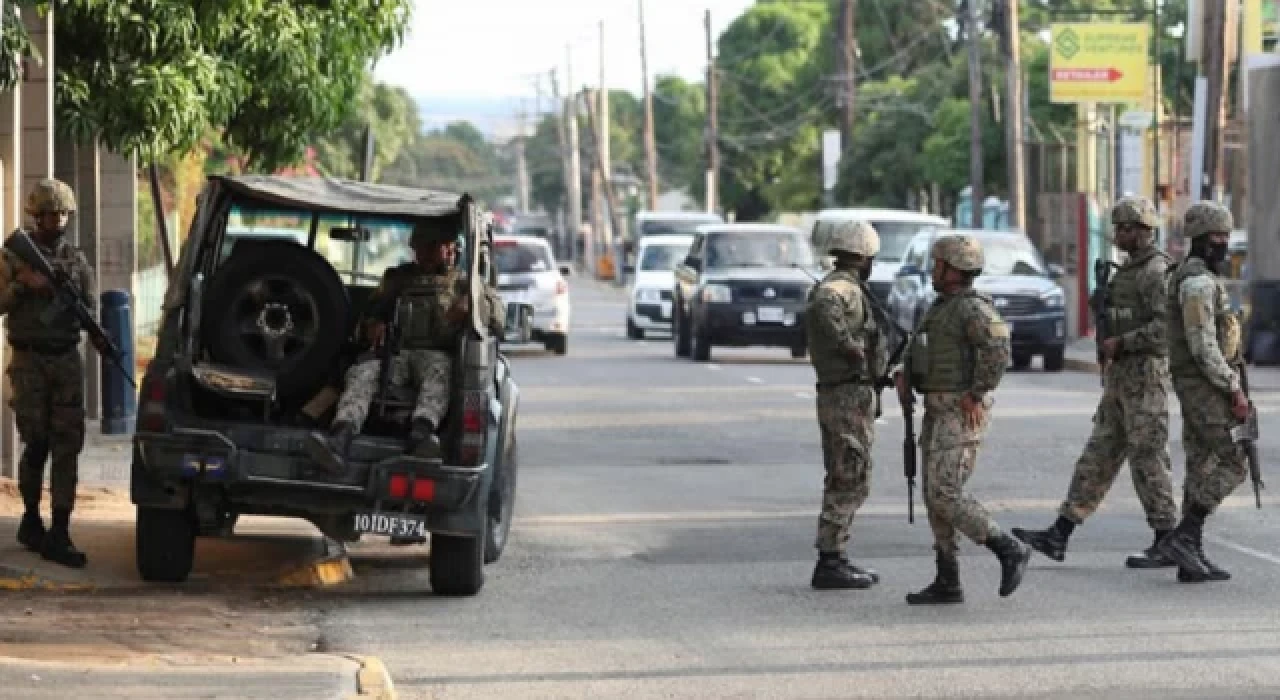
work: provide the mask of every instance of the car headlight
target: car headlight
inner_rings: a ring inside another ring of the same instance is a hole
[[[637,289],[635,293],[635,298],[637,302],[646,303],[658,303],[661,299],[661,295],[660,290],[651,288],[646,289]]]
[[[704,302],[717,303],[726,303],[732,300],[731,290],[728,286],[717,284],[708,284],[702,288],[702,298]]]
[[[1042,296],[1041,299],[1045,306],[1049,308],[1062,308],[1064,305],[1064,294],[1062,290],[1053,290]]]

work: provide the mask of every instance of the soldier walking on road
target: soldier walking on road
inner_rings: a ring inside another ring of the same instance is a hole
[[[1160,221],[1153,203],[1142,197],[1125,197],[1112,210],[1116,246],[1129,256],[1111,283],[1107,312],[1112,336],[1101,340],[1104,353],[1104,391],[1094,417],[1093,431],[1077,464],[1056,522],[1046,530],[1012,529],[1014,535],[1051,559],[1062,562],[1072,530],[1095,512],[1105,497],[1127,456],[1134,486],[1155,535],[1152,546],[1145,551],[1129,556],[1125,564],[1130,568],[1147,569],[1175,566],[1173,560],[1158,551],[1157,545],[1177,523],[1177,508],[1173,495],[1170,455],[1168,449],[1168,399],[1169,395],[1168,340],[1169,299],[1167,281],[1172,260],[1154,246],[1154,232]]]
[[[852,565],[846,556],[853,516],[868,496],[878,392],[875,382],[886,373],[887,353],[886,335],[873,312],[866,282],[880,246],[878,234],[868,223],[847,222],[834,232],[828,250],[836,257],[835,268],[812,291],[806,312],[807,340],[817,379],[816,404],[826,473],[816,543],[820,555],[810,583],[816,589],[866,589],[880,581],[877,572]]]
[[[990,299],[971,288],[984,265],[983,251],[977,239],[968,235],[950,235],[937,239],[930,254],[933,259],[932,282],[938,296],[918,327],[907,352],[904,370],[896,373],[899,398],[905,404],[914,403],[913,389],[923,395],[924,412],[920,440],[924,464],[924,496],[935,544],[937,571],[935,580],[923,590],[906,595],[908,604],[961,603],[965,597],[959,580],[957,530],[977,544],[986,545],[995,555],[1001,564],[1000,596],[1012,595],[1022,581],[1032,550],[1001,530],[982,505],[965,492],[965,485],[975,468],[977,452],[989,427],[993,392],[1002,378],[1010,359],[1010,333]]]
[[[0,314],[7,314],[7,337],[13,352],[8,369],[17,429],[25,447],[19,465],[19,488],[26,508],[16,537],[23,546],[58,564],[78,568],[86,565],[86,556],[73,545],[68,531],[76,494],[79,455],[85,440],[84,369],[79,347],[83,329],[72,310],[57,304],[51,281],[10,254],[4,254],[0,284]],[[93,271],[85,257],[64,236],[69,217],[77,209],[72,188],[56,179],[39,180],[28,195],[25,208],[36,224],[27,233],[53,266],[62,270],[76,285],[87,310],[96,314],[97,300]],[[51,457],[52,528],[46,531],[39,512],[45,463]]]
[[[1185,212],[1184,234],[1192,243],[1186,260],[1176,268],[1169,286],[1169,303],[1172,308],[1169,338],[1170,368],[1174,387],[1183,410],[1182,440],[1186,457],[1182,520],[1157,548],[1178,564],[1178,581],[1186,583],[1229,580],[1230,574],[1210,561],[1203,552],[1202,533],[1206,518],[1246,479],[1248,465],[1244,448],[1233,440],[1230,429],[1248,418],[1250,401],[1242,389],[1240,373],[1236,369],[1242,362],[1242,336],[1240,322],[1230,309],[1228,294],[1219,278],[1225,261],[1233,222],[1230,212],[1217,203],[1197,202]]]

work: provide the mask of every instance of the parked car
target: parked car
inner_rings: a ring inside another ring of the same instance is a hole
[[[670,332],[672,325],[674,274],[675,267],[685,259],[694,236],[682,235],[643,238],[636,255],[638,263],[635,268],[628,266],[624,271],[627,275],[634,275],[633,282],[629,290],[626,324],[628,338],[643,339],[646,333],[651,331]]]
[[[527,305],[532,307],[529,339],[545,346],[547,350],[560,355],[566,354],[571,310],[569,288],[565,278],[571,275],[570,265],[558,265],[550,245],[545,239],[529,236],[499,236],[494,239],[493,253],[499,291],[505,303],[512,305]]]
[[[142,377],[131,470],[131,499],[137,508],[136,565],[146,581],[182,582],[192,569],[196,538],[229,535],[240,515],[286,516],[309,520],[331,539],[353,542],[368,534],[430,541],[430,582],[436,594],[471,595],[482,589],[485,564],[498,560],[506,545],[514,505],[517,465],[515,426],[519,392],[508,363],[480,315],[478,286],[471,286],[471,319],[456,349],[449,408],[440,428],[442,457],[427,459],[407,454],[408,428],[416,391],[397,389],[376,395],[370,417],[350,447],[350,471],[336,476],[317,467],[303,447],[309,431],[329,429],[346,370],[367,354],[359,317],[385,269],[401,261],[399,255],[369,256],[366,243],[386,235],[404,248],[417,221],[438,220],[463,227],[461,264],[469,276],[494,281],[489,227],[471,197],[341,180],[265,176],[211,177],[207,182],[165,300],[157,350]],[[236,236],[239,220],[267,220],[281,235]]]
[[[706,224],[723,223],[723,218],[716,213],[671,211],[652,211],[644,210],[636,213],[634,230],[637,241],[650,236],[691,235],[695,233],[699,225]]]
[[[1057,264],[1046,265],[1041,255],[1025,234],[1016,231],[964,230],[949,229],[944,231],[919,233],[908,245],[887,304],[892,316],[904,328],[915,329],[936,297],[931,280],[933,261],[929,251],[938,237],[963,233],[977,237],[984,248],[985,268],[975,282],[975,289],[991,296],[997,309],[1010,328],[1012,344],[1012,357],[1015,368],[1024,369],[1030,366],[1033,356],[1040,354],[1046,371],[1062,371],[1065,363],[1066,329],[1065,294],[1058,281],[1064,273]]]
[[[712,346],[769,346],[789,348],[794,358],[803,358],[807,352],[804,316],[808,293],[821,269],[805,236],[794,228],[765,224],[707,224],[698,228],[686,258],[675,270],[673,334],[676,355],[704,362],[710,359]]]
[[[827,243],[837,224],[846,221],[866,221],[876,229],[881,241],[881,249],[876,258],[868,284],[882,303],[886,302],[908,243],[922,231],[944,229],[950,227],[947,219],[909,210],[853,208],[849,209],[829,209],[821,211],[813,222],[811,233],[811,240],[814,250],[825,259],[827,255]]]

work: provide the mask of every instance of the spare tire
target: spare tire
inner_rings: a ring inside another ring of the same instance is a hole
[[[327,260],[315,252],[290,242],[238,240],[233,253],[213,275],[205,296],[201,333],[204,346],[215,361],[240,369],[267,372],[276,376],[278,398],[284,402],[309,398],[325,380],[344,343],[350,327],[351,304],[342,281]]]

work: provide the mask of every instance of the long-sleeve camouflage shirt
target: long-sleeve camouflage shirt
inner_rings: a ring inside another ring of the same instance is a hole
[[[1203,374],[1205,379],[1222,391],[1233,393],[1241,387],[1238,374],[1233,370],[1219,345],[1217,322],[1217,316],[1224,311],[1225,295],[1216,279],[1209,275],[1195,275],[1183,280],[1178,291],[1183,326],[1189,351]]]
[[[1166,355],[1168,351],[1168,300],[1167,285],[1170,260],[1153,246],[1131,255],[1130,260],[1120,268],[1119,275],[1130,274],[1137,276],[1133,283],[1141,303],[1148,312],[1150,321],[1118,337],[1121,351],[1137,355],[1155,354]]]
[[[811,360],[819,383],[831,383],[878,378],[885,370],[886,357],[883,330],[878,327],[873,314],[868,313],[867,289],[851,271],[838,270],[831,273],[814,288],[805,313],[806,328]],[[860,363],[852,359],[855,353],[863,358]]]

